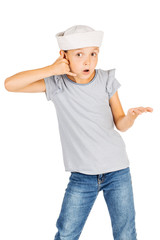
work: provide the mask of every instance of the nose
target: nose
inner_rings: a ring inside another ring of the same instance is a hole
[[[90,57],[88,57],[90,56],[86,57],[84,61],[84,65],[89,65],[90,63]]]

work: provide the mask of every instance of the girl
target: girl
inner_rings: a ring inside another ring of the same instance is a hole
[[[126,150],[126,146],[120,134],[114,128],[114,124],[119,131],[126,131],[132,126],[135,120],[141,113],[154,111],[149,107],[144,107],[130,108],[126,116],[119,99],[117,90],[121,85],[115,77],[115,69],[105,70],[96,68],[99,52],[103,37],[103,31],[96,31],[92,28],[84,25],[77,25],[57,34],[56,35],[60,50],[60,57],[53,64],[43,68],[21,72],[10,77],[5,80],[5,87],[8,91],[21,92],[45,92],[47,100],[51,100],[55,106],[57,114],[64,161],[65,170],[71,172],[68,184],[65,193],[60,213],[56,223],[58,230],[55,236],[55,240],[78,240],[85,223],[99,192],[103,190],[104,198],[108,208],[111,219],[114,240],[136,240],[137,236],[135,224],[135,211],[132,184],[128,157]]]

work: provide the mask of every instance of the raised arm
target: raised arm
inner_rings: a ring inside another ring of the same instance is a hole
[[[61,53],[60,57],[51,65],[42,68],[31,70],[20,72],[10,77],[6,78],[4,83],[6,90],[13,92],[42,92],[46,90],[44,78],[54,75],[68,74],[72,76],[76,76],[77,75],[71,72],[70,71],[69,62],[66,58],[65,60],[64,51],[60,51]]]
[[[53,67],[49,66],[43,68],[25,71],[18,73],[12,76],[5,79],[5,83],[4,83],[6,90],[13,92],[41,92],[45,91],[45,85],[44,78],[49,76],[54,75]]]

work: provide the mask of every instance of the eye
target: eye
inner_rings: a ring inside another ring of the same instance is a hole
[[[92,54],[98,55],[94,52]]]
[[[83,53],[78,53],[76,55],[78,56]]]

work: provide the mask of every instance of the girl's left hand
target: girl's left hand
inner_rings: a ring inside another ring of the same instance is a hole
[[[132,108],[128,110],[127,115],[130,119],[135,120],[136,119],[138,115],[140,115],[145,112],[145,113],[148,112],[153,112],[153,109],[149,107],[144,108],[146,107],[139,107],[137,108]]]

